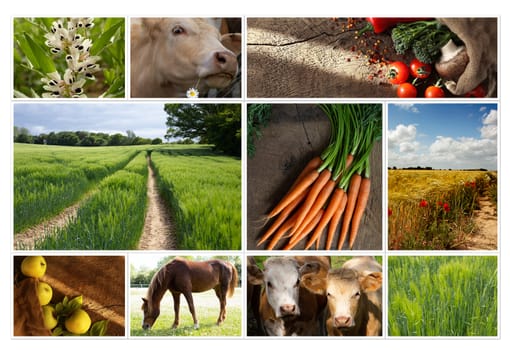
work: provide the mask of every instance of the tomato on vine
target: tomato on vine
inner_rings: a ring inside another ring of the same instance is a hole
[[[417,96],[417,91],[416,87],[413,84],[406,82],[399,85],[397,89],[397,96],[401,98],[413,98]]]
[[[429,64],[424,63],[420,61],[416,58],[415,58],[411,61],[410,66],[410,72],[413,77],[421,79],[425,79],[429,77],[431,75],[432,71],[432,66]]]
[[[408,66],[404,63],[400,61],[395,61],[389,65],[389,69],[387,75],[388,79],[391,84],[401,84],[407,81],[407,80],[409,76],[409,70]]]

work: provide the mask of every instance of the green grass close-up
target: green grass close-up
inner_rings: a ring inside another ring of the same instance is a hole
[[[498,336],[498,262],[496,256],[389,256],[388,261],[388,332],[390,336]]]
[[[174,329],[171,327],[174,321],[173,300],[170,293],[166,293],[161,302],[161,311],[160,315],[154,324],[151,330],[146,331],[142,329],[143,314],[141,310],[142,303],[141,298],[145,296],[146,288],[130,288],[130,307],[129,324],[131,336],[150,337],[175,336],[206,337],[240,337],[242,333],[242,302],[243,300],[241,288],[236,288],[235,292],[232,298],[227,298],[227,314],[224,323],[218,326],[216,323],[220,309],[218,300],[213,289],[202,293],[193,293],[194,302],[196,313],[199,323],[199,329],[195,330],[193,324],[193,320],[189,311],[185,298],[181,294],[180,311],[180,323],[178,328]]]

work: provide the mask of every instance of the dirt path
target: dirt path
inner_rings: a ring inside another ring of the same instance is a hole
[[[474,222],[479,231],[475,234],[470,236],[467,242],[463,245],[462,249],[471,250],[496,250],[498,241],[497,232],[497,210],[493,203],[486,197],[480,197],[479,200],[480,210],[475,211]]]
[[[175,246],[173,236],[173,226],[169,215],[166,209],[166,205],[159,193],[157,187],[156,177],[150,164],[150,157],[147,157],[148,171],[147,196],[149,201],[145,221],[144,230],[137,249],[144,250],[168,250],[175,249]]]
[[[60,213],[54,217],[32,227],[31,227],[24,231],[14,235],[14,249],[30,250],[34,248],[34,242],[43,240],[47,236],[52,234],[57,229],[67,226],[76,216],[79,208],[95,191],[93,190],[88,193],[78,202],[66,208]]]

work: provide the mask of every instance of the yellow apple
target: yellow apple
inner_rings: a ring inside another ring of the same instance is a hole
[[[53,295],[52,287],[48,284],[44,282],[40,281],[37,284],[36,288],[37,296],[41,305],[43,306],[48,304],[51,300]]]
[[[53,306],[49,305],[44,305],[42,308],[43,316],[43,320],[45,328],[51,330],[56,327],[58,322],[55,316],[55,310]]]
[[[87,332],[91,325],[91,321],[90,317],[86,311],[82,309],[76,309],[65,321],[65,326],[68,331],[74,334],[78,335],[83,334]]]
[[[24,275],[28,277],[40,278],[45,274],[47,266],[45,258],[42,256],[28,256],[23,259],[21,266],[21,270]]]

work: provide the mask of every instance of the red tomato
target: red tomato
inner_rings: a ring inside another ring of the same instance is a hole
[[[425,91],[425,97],[428,98],[441,98],[445,96],[444,92],[442,88],[434,85],[427,87],[427,89]]]
[[[395,84],[401,84],[407,81],[407,80],[409,76],[409,69],[406,64],[400,61],[395,61],[389,65],[389,68],[387,76],[390,83]]]
[[[476,88],[465,94],[465,97],[477,97],[475,98],[485,97],[486,95],[486,93],[484,88],[482,85],[478,85]]]
[[[397,96],[401,98],[413,98],[417,96],[417,91],[415,86],[410,83],[405,82],[405,83],[400,84],[397,89]]]
[[[425,79],[429,77],[432,71],[432,66],[429,64],[424,63],[415,58],[411,61],[410,66],[410,72],[412,76],[416,78]]]

